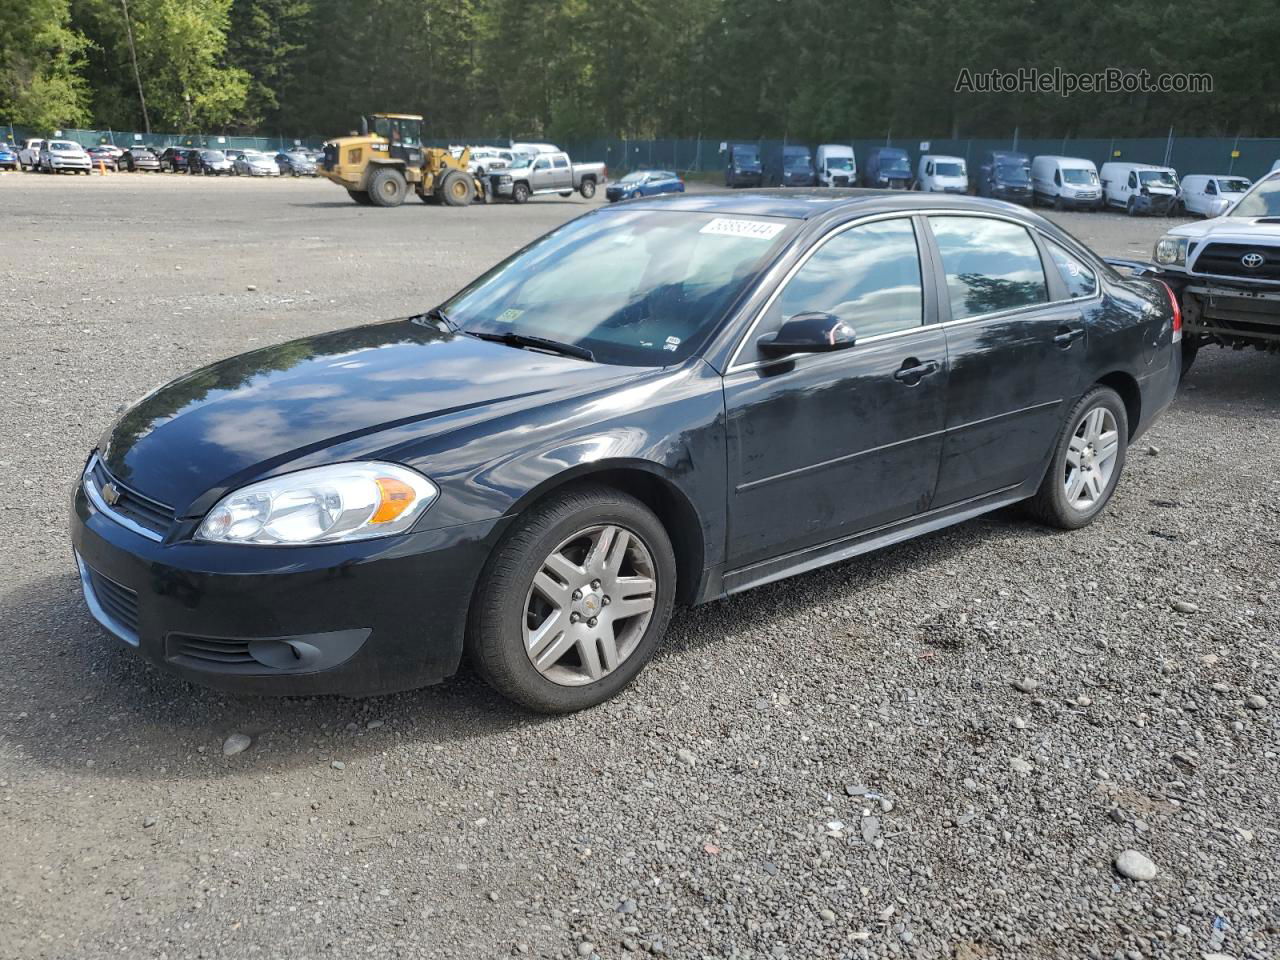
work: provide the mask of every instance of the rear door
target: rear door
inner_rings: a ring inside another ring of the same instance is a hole
[[[564,154],[553,154],[552,160],[553,186],[561,191],[573,189],[573,176],[569,158]]]
[[[1068,296],[1037,236],[1019,222],[992,217],[946,214],[927,218],[943,276],[940,306],[950,362],[947,415],[935,507],[942,507],[1008,490],[1039,476],[1068,407],[1081,393],[1086,351],[1085,298]]]
[[[937,476],[946,400],[947,371],[944,334],[936,321],[936,305],[927,251],[917,237],[924,224],[902,216],[838,227],[821,239],[769,302],[733,360],[725,377],[730,482],[728,562],[740,583],[760,579],[749,570],[790,553],[829,544],[928,510]],[[757,352],[756,341],[796,313],[827,312],[854,326],[856,345],[842,350],[769,360]]]

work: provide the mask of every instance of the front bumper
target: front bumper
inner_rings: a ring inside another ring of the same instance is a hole
[[[467,612],[475,583],[504,522],[496,519],[383,539],[296,548],[234,546],[167,539],[159,543],[127,528],[96,508],[77,483],[70,520],[71,540],[90,612],[104,628],[156,666],[192,682],[230,692],[289,695],[335,694],[365,696],[416,688],[442,680],[456,671],[462,654]]]
[[[49,167],[55,171],[89,171],[93,166],[87,161],[76,161],[60,160],[54,159],[49,162]]]
[[[1134,207],[1139,213],[1158,215],[1167,215],[1175,205],[1176,197],[1163,195],[1143,195],[1139,194],[1134,197]]]

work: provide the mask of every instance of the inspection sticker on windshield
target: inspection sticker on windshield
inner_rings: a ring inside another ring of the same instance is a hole
[[[524,311],[520,309],[511,308],[504,311],[496,317],[494,322],[506,324],[513,323]]]
[[[784,229],[784,224],[771,222],[730,218],[716,218],[703,226],[699,232],[705,234],[740,237],[764,240],[771,239]]]

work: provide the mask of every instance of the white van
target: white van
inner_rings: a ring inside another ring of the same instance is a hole
[[[1034,202],[1051,205],[1056,209],[1099,209],[1102,204],[1102,194],[1097,169],[1091,160],[1080,158],[1049,155],[1035,156],[1030,167]]]
[[[853,149],[850,145],[836,144],[823,144],[818,146],[815,156],[816,176],[819,185],[829,187],[851,187],[856,185],[857,168]]]
[[[1207,218],[1222,216],[1252,185],[1251,181],[1245,177],[1225,175],[1189,175],[1182,178],[1181,193],[1181,206],[1188,213],[1199,214]]]
[[[917,189],[926,192],[967,193],[968,189],[967,169],[964,159],[952,156],[927,154],[919,157],[916,182]]]
[[[1103,165],[1100,175],[1104,198],[1107,205],[1124,209],[1130,215],[1146,214],[1167,215],[1174,209],[1179,196],[1179,186],[1176,171],[1172,168],[1148,164],[1125,162],[1110,162]]]

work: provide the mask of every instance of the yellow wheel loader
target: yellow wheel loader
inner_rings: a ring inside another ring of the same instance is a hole
[[[486,183],[469,172],[470,154],[465,149],[459,158],[444,149],[423,147],[421,138],[422,116],[407,114],[376,113],[361,119],[361,134],[327,141],[319,173],[346,190],[352,199],[360,204],[390,207],[399,206],[413,191],[424,202],[439,202],[451,206],[466,206],[476,199],[488,201]]]

